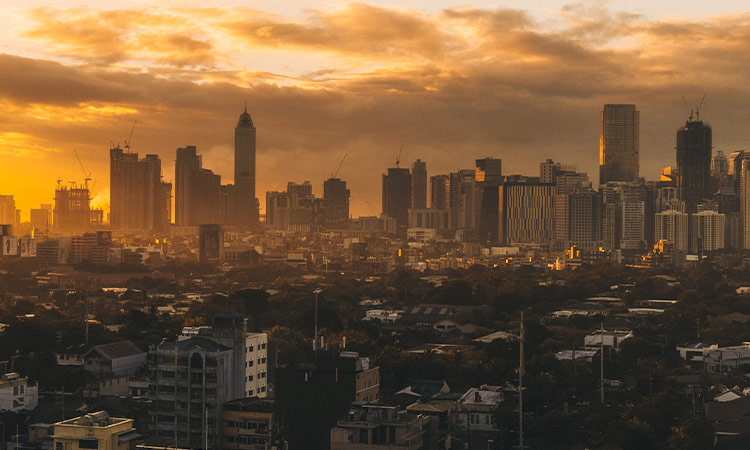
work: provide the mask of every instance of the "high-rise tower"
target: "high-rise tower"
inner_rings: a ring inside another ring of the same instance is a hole
[[[255,183],[256,165],[256,129],[246,107],[244,111],[240,116],[235,131],[234,176],[235,203],[233,208],[237,215],[232,221],[239,225],[254,227],[257,223],[258,215],[256,203]]]
[[[426,163],[420,159],[417,159],[412,166],[412,193],[411,208],[418,209],[423,209],[427,207],[427,174]]]
[[[613,181],[637,181],[639,177],[639,123],[640,113],[633,104],[605,104],[601,114],[600,151],[600,175],[599,184],[603,185]]]
[[[712,141],[712,130],[710,126],[698,120],[694,121],[691,116],[690,120],[686,122],[684,127],[678,129],[676,137],[676,156],[678,171],[678,189],[680,200],[684,200],[688,214],[696,213],[696,206],[701,200],[710,198],[713,193],[711,173]]]

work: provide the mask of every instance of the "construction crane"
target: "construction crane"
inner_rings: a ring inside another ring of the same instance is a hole
[[[395,161],[396,168],[399,168],[400,160],[403,148],[403,145],[401,145],[400,148],[399,153],[397,157],[396,162]]]
[[[336,177],[342,166],[344,162],[344,161],[348,155],[348,154],[349,153],[345,154],[340,163],[337,169],[332,176],[332,178],[336,178]]]
[[[78,150],[74,150],[74,152],[82,170],[84,174],[84,186],[87,190],[88,188],[88,183],[91,179],[91,172],[87,172],[77,151]]]
[[[373,213],[374,216],[376,216],[378,215],[375,209],[372,204],[368,201],[366,201],[367,204]]]
[[[700,121],[700,110],[704,103],[705,97],[705,93],[702,97],[700,104],[696,107],[696,121]]]
[[[128,150],[126,151],[130,151],[131,145],[132,136],[137,122],[137,119],[135,119],[133,124],[128,138],[125,142],[124,148]]]

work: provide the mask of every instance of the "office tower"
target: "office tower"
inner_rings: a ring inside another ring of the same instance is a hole
[[[175,166],[175,224],[181,226],[195,226],[203,224],[224,224],[226,210],[221,207],[226,205],[226,201],[222,194],[221,177],[210,170],[202,168],[202,159],[195,146],[188,146],[184,148],[178,148]]]
[[[668,210],[655,214],[655,237],[656,241],[665,240],[674,244],[675,250],[687,252],[688,248],[688,226],[689,214],[675,210]]]
[[[418,159],[412,164],[412,193],[411,208],[422,209],[427,208],[427,174],[426,163]]]
[[[46,233],[52,228],[52,214],[53,208],[52,204],[42,204],[39,208],[30,210],[30,225],[35,232]]]
[[[235,131],[234,178],[234,194],[230,203],[234,206],[230,209],[234,212],[230,216],[230,224],[253,228],[257,225],[258,216],[255,187],[256,177],[256,129],[246,107],[244,111],[240,116]]]
[[[555,184],[557,194],[569,194],[581,190],[587,190],[591,188],[591,183],[587,174],[577,172],[573,166],[573,170],[564,170],[558,171],[557,175],[553,184]]]
[[[336,178],[330,178],[324,181],[324,195],[323,195],[326,219],[327,225],[332,226],[337,224],[340,225],[345,224],[349,218],[349,209],[350,191],[347,187],[346,181]]]
[[[561,169],[561,164],[555,162],[551,159],[548,159],[540,164],[540,181],[544,183],[549,183],[553,184],[556,183],[557,174]]]
[[[645,197],[644,187],[638,183],[629,182],[610,182],[600,188],[602,204],[602,239],[604,248],[610,250],[618,249],[627,250],[641,250],[646,244],[648,221],[649,210]],[[653,211],[653,205],[649,211]]]
[[[310,232],[313,221],[313,216],[316,205],[316,200],[312,192],[312,185],[308,180],[303,183],[299,184],[289,181],[286,192],[278,192],[270,191],[266,193],[266,223],[269,227],[280,230],[303,232]]]
[[[594,191],[590,189],[566,194],[556,194],[555,199],[554,211],[555,217],[555,225],[554,232],[555,246],[559,251],[574,246],[587,251],[594,251],[598,249],[601,239],[601,229],[600,200],[598,194]]]
[[[406,227],[408,224],[408,211],[411,206],[411,197],[412,191],[411,187],[412,179],[408,169],[396,167],[394,168],[389,168],[387,174],[382,174],[382,213],[387,216],[395,218],[398,227]]]
[[[600,151],[600,175],[599,184],[603,185],[612,181],[623,181],[630,182],[639,180],[639,112],[633,104],[605,104],[601,114]]]
[[[691,237],[690,251],[696,253],[719,250],[726,246],[726,239],[727,219],[726,215],[714,210],[702,210],[691,215],[693,235]]]
[[[474,225],[477,229],[477,238],[482,242],[497,242],[498,236],[498,187],[503,181],[501,166],[501,159],[496,159],[490,157],[482,159],[475,160],[475,184],[474,215],[475,213]]]
[[[718,178],[729,174],[729,162],[727,157],[722,150],[718,150],[711,159],[711,173],[714,178]]]
[[[547,183],[542,183],[533,178],[519,177],[509,177],[498,188],[498,217],[499,221],[498,230],[498,241],[503,245],[528,244],[547,244],[552,241],[554,230],[554,201],[555,189],[554,185]]]
[[[174,342],[165,342],[152,346],[149,352],[150,386],[151,398],[156,399],[148,410],[151,417],[149,427],[160,441],[179,448],[212,449],[222,448],[219,436],[221,413],[220,405],[230,400],[244,397],[244,379],[236,380],[234,364],[234,350],[211,339],[200,336],[195,336]],[[208,448],[204,447],[206,438],[208,442]]]
[[[472,230],[476,227],[475,200],[476,192],[475,171],[468,169],[462,169],[455,173],[451,173],[451,199],[452,203],[455,194],[456,227],[461,229]],[[453,215],[451,221],[453,222]]]
[[[139,160],[138,153],[126,152],[119,148],[111,148],[110,153],[110,226],[115,229],[138,231],[166,231],[171,223],[171,184],[162,181],[161,166],[161,161],[158,155],[150,154]]]
[[[668,210],[675,210],[681,212],[686,212],[685,207],[685,201],[679,200],[678,189],[679,188],[671,186],[662,186],[656,190],[656,196],[655,211],[656,213]]]
[[[711,173],[712,133],[711,127],[701,121],[695,121],[691,118],[684,126],[677,131],[676,137],[677,181],[680,199],[686,202],[687,213],[691,214],[695,212],[697,204],[704,199],[710,198],[713,193]]]
[[[7,225],[15,225],[16,219],[16,208],[14,199],[13,195],[0,195],[0,224]]]
[[[436,209],[442,209],[446,210],[450,209],[450,196],[451,192],[450,185],[450,177],[447,175],[438,175],[430,177],[431,193],[431,200],[430,207]]]

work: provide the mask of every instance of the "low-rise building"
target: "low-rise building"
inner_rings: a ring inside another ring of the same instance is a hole
[[[0,411],[4,410],[18,412],[24,410],[33,410],[38,405],[38,385],[33,385],[28,383],[28,378],[22,376],[15,372],[11,372],[3,375],[0,379]]]
[[[412,414],[406,409],[398,405],[376,403],[360,404],[355,402],[346,417],[337,421],[336,426],[331,429],[331,450],[402,449],[416,450],[423,449],[430,432],[431,417],[419,414]]]
[[[105,450],[133,450],[135,443],[142,437],[133,429],[133,419],[111,417],[105,410],[62,421],[54,424],[54,450],[88,450],[92,449]]]
[[[120,341],[115,343],[104,344],[93,347],[83,355],[86,370],[95,374],[103,376],[120,376],[129,375],[135,373],[138,368],[147,363],[147,353],[143,351],[131,341]]]
[[[222,449],[253,450],[269,450],[281,448],[278,439],[278,433],[274,423],[273,402],[269,400],[261,399],[257,397],[250,397],[229,401],[222,405]]]

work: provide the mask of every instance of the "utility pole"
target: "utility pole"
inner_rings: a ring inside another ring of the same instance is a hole
[[[599,343],[599,353],[600,369],[599,380],[600,385],[599,386],[600,394],[602,405],[604,404],[604,322],[601,323],[601,328],[599,332],[599,337],[601,340]]]
[[[316,353],[318,349],[318,342],[317,344],[318,334],[318,296],[321,291],[320,287],[314,291],[315,296],[314,319],[314,332],[313,349]]]
[[[525,334],[523,313],[522,309],[520,317],[520,356],[519,379],[518,388],[519,386],[519,449],[523,450],[524,446],[523,437],[523,386],[524,364],[524,344]]]

